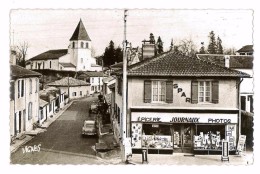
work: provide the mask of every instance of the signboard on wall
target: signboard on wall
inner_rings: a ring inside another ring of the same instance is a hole
[[[242,152],[244,150],[246,139],[246,135],[240,135],[239,138],[238,142],[237,149],[238,152]]]
[[[173,123],[203,123],[222,124],[229,124],[231,123],[236,124],[238,120],[237,118],[238,114],[227,114],[207,113],[166,113],[146,112],[132,112],[131,115],[131,121],[140,122],[151,122],[158,123],[162,122]]]

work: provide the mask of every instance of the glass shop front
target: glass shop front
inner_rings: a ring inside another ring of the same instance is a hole
[[[172,153],[176,152],[181,153],[209,153],[209,151],[221,151],[222,140],[229,140],[230,150],[235,150],[237,133],[237,114],[196,113],[168,113],[146,112],[131,112],[131,140],[133,153],[138,152],[142,149],[148,149],[149,152],[156,153]]]

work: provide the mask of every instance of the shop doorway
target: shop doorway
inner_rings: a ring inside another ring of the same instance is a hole
[[[191,153],[193,148],[193,138],[192,138],[194,134],[194,126],[190,124],[174,124],[173,127],[173,133],[174,147],[174,152],[183,153]]]

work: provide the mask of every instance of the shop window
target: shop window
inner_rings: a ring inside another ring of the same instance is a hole
[[[142,147],[153,148],[163,148],[163,149],[167,148],[172,149],[173,147],[171,132],[171,127],[170,125],[160,124],[143,124],[142,139]]]
[[[221,140],[226,138],[225,131],[225,125],[210,125],[212,126],[206,125],[197,125],[196,128],[196,134],[194,137],[194,148],[197,149],[212,149],[221,150],[221,144],[222,146]],[[233,136],[235,136],[234,134]]]
[[[191,87],[192,87],[191,93],[192,99],[192,103],[218,103],[219,97],[219,82],[217,81],[192,81]]]
[[[172,103],[173,101],[173,81],[155,81],[145,80],[144,83],[144,101],[145,103],[156,102],[163,102]]]

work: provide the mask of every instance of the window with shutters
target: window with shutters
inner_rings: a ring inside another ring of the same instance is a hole
[[[219,101],[219,82],[217,81],[209,81],[211,80],[202,81],[198,80],[200,81],[192,81],[191,88],[191,101],[193,104],[200,103],[218,103]]]
[[[154,81],[149,80],[145,80],[144,83],[144,103],[152,103],[150,102],[159,103],[173,103],[173,81],[171,80],[152,80]]]
[[[211,102],[211,81],[199,81],[198,84],[198,98],[199,102]]]
[[[24,80],[18,80],[18,98],[20,98],[24,96],[24,88],[25,88],[24,84]]]
[[[166,81],[152,81],[152,102],[166,102]]]

